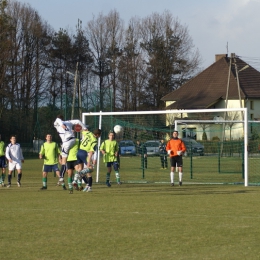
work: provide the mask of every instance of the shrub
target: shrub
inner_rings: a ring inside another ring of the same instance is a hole
[[[220,141],[220,138],[218,136],[214,136],[213,138],[212,136],[212,141]]]

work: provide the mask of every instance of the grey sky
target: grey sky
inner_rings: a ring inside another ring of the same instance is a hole
[[[155,12],[161,13],[165,10],[169,10],[175,18],[179,18],[180,23],[187,26],[191,37],[195,46],[200,52],[203,61],[202,68],[206,68],[214,62],[215,54],[229,53],[235,53],[257,69],[260,70],[260,58],[259,47],[260,37],[258,27],[260,23],[260,17],[259,13],[260,7],[260,0],[130,0],[39,0],[20,0],[20,2],[28,3],[56,30],[69,27],[73,29],[76,25],[79,18],[82,22],[84,28],[93,15],[97,15],[101,12],[105,14],[114,9],[116,9],[126,24],[131,17],[137,16],[141,18],[148,16]]]

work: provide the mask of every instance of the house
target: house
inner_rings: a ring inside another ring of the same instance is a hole
[[[188,120],[192,119],[201,120],[212,120],[218,118],[226,118],[226,120],[241,120],[242,116],[234,113],[229,115],[217,114],[185,114],[185,109],[201,109],[228,108],[234,108],[247,107],[248,111],[248,120],[255,120],[260,118],[260,72],[255,69],[234,54],[229,57],[225,54],[215,55],[215,62],[196,76],[184,84],[178,89],[173,91],[162,98],[166,105],[166,109],[180,109],[182,113],[178,115],[171,116],[167,120],[167,125],[173,124],[175,120],[182,118]],[[210,124],[206,125],[188,123],[177,129],[182,131],[183,137],[189,135],[198,139],[202,139],[202,135],[206,132],[208,140],[216,136],[220,138],[221,134],[221,129],[223,129],[223,124]],[[243,136],[242,123],[232,124],[225,124],[225,139],[237,139]],[[216,127],[220,131],[214,130]],[[233,129],[231,135],[231,127]]]

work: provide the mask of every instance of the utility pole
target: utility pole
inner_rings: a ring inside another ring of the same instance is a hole
[[[235,54],[233,54],[234,63],[235,67],[236,75],[237,82],[238,94],[239,98],[240,108],[242,108],[242,103],[241,96],[240,87],[239,78],[237,66]],[[242,121],[244,117],[243,114],[243,113],[241,110],[241,117]]]
[[[227,108],[228,104],[228,98],[230,82],[230,78],[232,62],[232,53],[231,55],[229,65],[228,79],[227,84],[226,96],[225,103],[225,108]],[[222,133],[221,148],[220,148],[221,150],[220,153],[222,157],[223,148],[223,144],[225,137],[225,127],[226,127],[225,123],[223,123],[222,126]],[[227,113],[225,110],[224,115],[224,121],[226,120]]]

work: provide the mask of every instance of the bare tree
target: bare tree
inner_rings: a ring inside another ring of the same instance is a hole
[[[106,21],[108,33],[108,58],[110,59],[110,63],[109,61],[111,73],[109,76],[110,82],[109,88],[110,96],[111,100],[109,101],[112,102],[112,110],[115,110],[116,99],[117,95],[116,94],[117,92],[118,70],[120,59],[120,57],[122,53],[123,33],[124,33],[123,21],[120,17],[119,13],[115,10],[112,10],[106,17]],[[112,92],[111,94],[111,90],[110,85],[112,88]],[[113,99],[112,97],[113,94]]]
[[[135,111],[142,108],[143,98],[145,91],[144,87],[146,80],[146,76],[147,74],[145,70],[146,66],[144,62],[144,58],[139,44],[140,38],[140,19],[136,18],[132,18],[129,23],[127,28],[125,32],[125,40],[124,45],[120,59],[119,68],[119,84],[118,88],[119,98],[120,103],[117,105],[122,109],[126,111]]]
[[[207,130],[210,126],[210,124],[209,123],[205,123],[201,122],[200,124],[199,122],[199,125],[202,129],[203,131],[202,140],[207,140],[206,128]],[[211,120],[213,118],[212,114],[208,113],[198,113],[197,115],[197,119],[200,120]]]
[[[8,70],[8,61],[10,60],[12,48],[12,32],[11,17],[8,15],[7,10],[7,1],[5,0],[0,0],[0,120],[2,117],[4,109],[7,105],[8,99],[9,98],[8,83],[11,80],[9,76],[7,79],[6,75]]]
[[[226,118],[227,122],[225,122],[226,127],[229,129],[229,139],[231,142],[232,138],[232,128],[238,123],[234,121],[239,121],[237,120],[241,119],[241,115],[240,113],[236,111],[237,112],[227,112]]]
[[[149,79],[146,90],[147,95],[146,98],[147,106],[158,108],[162,107],[161,97],[180,86],[196,72],[200,62],[200,58],[198,50],[194,50],[194,46],[191,38],[188,32],[188,28],[180,23],[178,19],[174,19],[172,15],[169,11],[166,11],[162,14],[155,13],[143,19],[141,25],[141,38],[142,36],[141,44],[146,55],[148,64],[147,71],[149,74]]]
[[[10,55],[7,60],[8,66],[7,70],[5,72],[5,78],[9,80],[6,83],[6,101],[5,105],[6,117],[5,119],[6,125],[10,128],[6,131],[13,132],[14,124],[17,132],[19,132],[19,138],[24,139],[32,138],[32,130],[34,127],[34,123],[37,118],[38,98],[44,91],[43,85],[45,80],[44,73],[44,68],[41,61],[46,58],[46,54],[45,47],[48,41],[47,30],[47,25],[41,18],[36,11],[29,6],[15,1],[10,1],[7,7],[7,13],[10,18],[11,29],[10,32],[11,47]]]
[[[97,76],[98,80],[96,86],[93,86],[93,91],[97,90],[96,97],[99,92],[99,109],[103,111],[103,96],[106,91],[105,87],[109,86],[108,78],[107,76],[111,74],[110,61],[108,57],[108,50],[110,46],[109,43],[109,32],[107,29],[107,21],[105,16],[101,12],[96,19],[94,16],[91,21],[89,21],[87,25],[86,30],[87,39],[89,40],[92,56],[94,63],[92,70],[93,73]]]

